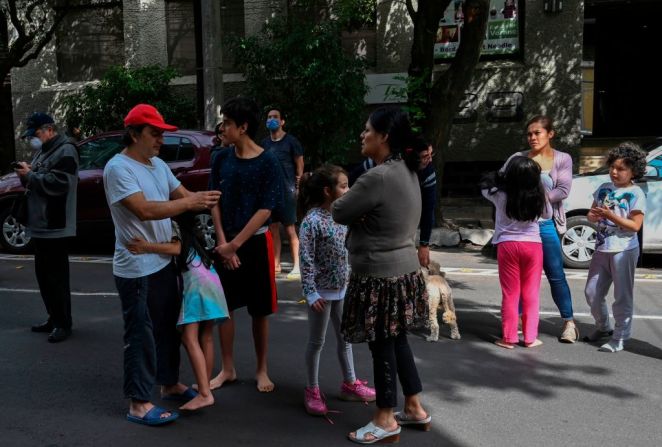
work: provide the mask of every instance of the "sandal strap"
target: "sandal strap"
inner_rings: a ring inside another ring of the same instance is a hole
[[[371,421],[367,424],[356,431],[356,440],[366,441],[365,437],[368,433],[372,435],[377,439],[382,439],[392,435],[399,434],[400,428],[390,432],[383,429],[377,426]]]

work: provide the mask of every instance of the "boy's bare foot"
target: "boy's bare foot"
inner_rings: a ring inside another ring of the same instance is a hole
[[[214,404],[214,396],[210,393],[207,397],[203,397],[203,396],[199,394],[188,402],[180,407],[179,408],[180,410],[189,411],[194,411]]]
[[[210,390],[214,390],[219,388],[223,386],[226,382],[229,383],[234,382],[237,377],[236,372],[233,368],[231,371],[227,371],[223,370],[215,377],[210,381]]]
[[[261,373],[257,373],[255,377],[257,382],[257,389],[261,392],[271,392],[275,389],[275,384],[270,380],[266,372]]]

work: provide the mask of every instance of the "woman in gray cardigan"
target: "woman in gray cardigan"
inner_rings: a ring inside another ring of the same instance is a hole
[[[573,343],[578,340],[579,334],[574,318],[571,293],[563,268],[563,261],[559,233],[563,234],[566,230],[566,218],[563,206],[563,200],[569,195],[572,182],[572,160],[569,154],[552,149],[551,142],[554,136],[553,120],[549,116],[539,115],[530,119],[527,124],[527,141],[531,150],[516,153],[508,159],[504,165],[504,170],[513,156],[526,156],[537,162],[541,167],[542,175],[548,177],[546,182],[552,186],[547,189],[547,195],[553,209],[553,219],[539,220],[540,234],[543,245],[543,267],[551,289],[552,297],[558,309],[564,323],[558,341],[565,343]]]
[[[383,108],[372,113],[362,134],[362,155],[373,159],[378,165],[362,175],[345,195],[334,202],[331,212],[335,221],[349,226],[347,245],[352,273],[346,295],[342,321],[342,332],[346,340],[352,343],[368,342],[372,354],[377,407],[371,423],[349,434],[349,439],[357,443],[396,442],[399,438],[401,424],[428,430],[432,419],[421,405],[419,397],[422,387],[407,338],[407,331],[414,326],[426,326],[428,322],[428,299],[424,280],[421,275],[414,239],[421,212],[421,197],[416,171],[418,164],[418,150],[425,150],[425,145],[416,143],[407,115],[400,108]],[[397,413],[392,411],[397,405],[396,377],[400,382],[405,396],[404,411]]]

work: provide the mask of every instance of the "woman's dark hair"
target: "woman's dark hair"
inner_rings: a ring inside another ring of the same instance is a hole
[[[635,180],[641,179],[645,175],[647,162],[646,161],[646,153],[636,144],[632,142],[623,142],[611,149],[610,149],[607,155],[606,162],[607,166],[611,166],[616,160],[621,159],[626,166],[632,170],[633,178]]]
[[[177,264],[181,272],[188,271],[188,264],[194,260],[196,254],[199,255],[204,266],[208,269],[212,266],[213,260],[209,253],[205,249],[200,239],[200,235],[196,227],[195,213],[187,212],[175,218],[175,220],[179,226],[180,231],[181,249],[180,253],[177,257]]]
[[[122,141],[125,146],[129,146],[135,143],[134,142],[133,137],[136,137],[141,134],[144,129],[148,125],[144,124],[141,124],[143,125],[128,126],[125,128],[125,132],[123,136]]]
[[[554,122],[552,118],[546,115],[535,115],[527,122],[525,128],[527,129],[532,124],[537,123],[541,125],[547,132],[551,132],[555,130],[554,127]]]
[[[497,174],[497,185],[498,189],[506,193],[507,198],[506,203],[506,214],[509,218],[521,221],[534,221],[543,215],[546,206],[545,192],[541,180],[541,169],[538,163],[528,157],[520,156],[516,156],[511,159],[504,173]]]
[[[247,135],[253,140],[258,130],[258,122],[259,110],[257,104],[251,99],[239,96],[224,102],[220,113],[234,121],[237,126],[242,126],[243,124],[247,124]]]
[[[300,181],[298,200],[297,213],[299,220],[303,218],[311,208],[323,204],[325,200],[324,189],[326,186],[332,190],[337,186],[339,175],[342,174],[347,175],[347,172],[342,168],[335,165],[326,164],[316,169],[314,172],[305,172]]]
[[[393,156],[400,156],[405,162],[408,168],[412,171],[417,171],[419,163],[419,150],[414,149],[414,145],[419,145],[425,142],[421,139],[417,139],[413,131],[407,114],[400,107],[381,107],[372,112],[368,120],[370,124],[377,132],[388,136],[387,143]]]

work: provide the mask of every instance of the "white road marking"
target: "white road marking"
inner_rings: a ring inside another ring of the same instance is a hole
[[[499,308],[489,307],[473,307],[469,308],[457,307],[456,311],[460,313],[487,313],[499,315],[501,311]],[[118,293],[114,291],[112,292],[70,292],[74,296],[107,297],[118,297]],[[18,293],[39,294],[39,289],[0,288],[0,293]],[[662,321],[662,315],[634,315],[633,318],[640,320],[657,320]],[[303,305],[302,300],[279,300],[278,303],[285,305]],[[539,311],[540,316],[558,316],[558,311]],[[580,317],[591,317],[590,313],[575,312],[574,315]]]
[[[443,267],[442,270],[449,275],[450,280],[454,276],[475,276],[498,277],[498,269],[494,268],[476,268],[454,267]],[[662,282],[662,274],[650,273],[635,273],[635,282]],[[586,280],[587,278],[588,270],[564,270],[567,279],[580,280]],[[544,272],[541,276],[545,277]]]

